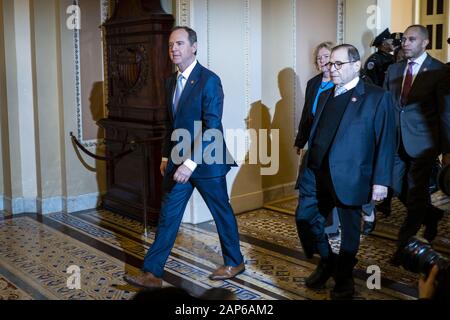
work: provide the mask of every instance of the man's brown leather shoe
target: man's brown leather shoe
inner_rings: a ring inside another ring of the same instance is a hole
[[[140,274],[136,276],[126,275],[124,276],[124,280],[128,283],[137,287],[145,288],[148,289],[161,288],[162,286],[162,279],[155,276],[152,273],[148,272],[141,272]]]
[[[236,267],[228,266],[223,266],[219,268],[208,277],[212,280],[223,280],[232,278],[241,273],[245,270],[245,266],[244,263],[242,263]]]

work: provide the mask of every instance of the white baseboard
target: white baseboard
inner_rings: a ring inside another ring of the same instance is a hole
[[[63,206],[65,210],[64,211],[69,213],[87,210],[93,209],[97,208],[100,201],[101,196],[100,193],[90,193],[92,194],[80,195],[80,196],[64,198],[63,200],[65,201],[64,206]]]
[[[182,223],[195,224],[193,225],[199,224],[213,220],[211,213],[199,194],[195,191],[193,196],[190,200],[187,206],[186,210],[184,214]],[[250,193],[233,197],[230,198],[230,203],[232,207],[235,214],[249,211],[261,208],[263,205],[263,195],[262,190],[258,192]]]
[[[295,182],[287,184],[281,185],[264,190],[231,197],[230,200],[231,205],[235,214],[246,212],[262,208],[264,203],[279,199],[288,197],[296,194],[295,188]],[[212,217],[209,213],[208,208],[202,203],[196,202],[194,214],[190,207],[192,204],[190,200],[183,221],[183,223],[197,224],[212,220]],[[200,198],[194,196],[194,201],[200,201]],[[202,216],[201,212],[202,210],[206,210]]]
[[[38,212],[42,214],[48,214],[58,212],[62,212],[63,210],[63,198],[61,197],[54,197],[50,198],[46,198],[42,199],[38,198],[37,200],[38,204]]]
[[[101,197],[100,193],[93,193],[72,197],[54,197],[41,199],[41,198],[11,198],[4,196],[0,196],[0,210],[3,210],[13,214],[30,213],[48,214],[58,212],[65,212],[70,213],[93,209],[97,208]]]
[[[37,203],[36,198],[25,198],[21,197],[17,198],[10,199],[12,198],[5,197],[6,202],[8,202],[5,206],[5,207],[10,208],[12,214],[29,213],[33,213],[37,212]]]
[[[259,192],[250,193],[233,197],[231,197],[230,202],[232,206],[233,210],[236,214],[249,211],[258,209],[262,207],[264,203],[264,200],[263,191],[257,191]]]
[[[41,199],[39,198],[16,198],[12,199],[0,194],[0,210],[4,210],[13,214],[28,213],[34,213],[38,212],[42,214],[47,214],[57,212],[66,212],[70,213],[93,209],[97,208],[101,197],[100,193],[93,193],[72,197],[54,197]],[[290,183],[277,186],[265,189],[262,191],[236,196],[230,199],[231,204],[235,213],[241,213],[257,209],[262,207],[264,203],[291,196],[296,195],[296,191],[294,190],[295,182]]]
[[[290,183],[284,184],[269,188],[263,190],[264,194],[264,203],[265,203],[297,195],[297,191],[295,190],[295,186],[296,182],[292,182]]]

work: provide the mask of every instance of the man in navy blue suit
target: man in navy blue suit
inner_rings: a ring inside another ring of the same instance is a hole
[[[381,88],[366,84],[359,77],[361,66],[360,56],[356,48],[348,44],[335,47],[332,51],[329,66],[334,87],[321,94],[309,139],[309,147],[297,181],[300,196],[296,216],[300,240],[306,256],[310,259],[314,253],[319,253],[321,259],[315,271],[304,281],[307,287],[315,289],[323,288],[332,275],[335,280],[335,286],[331,292],[331,299],[350,299],[354,293],[353,269],[357,262],[356,256],[359,248],[360,239],[361,207],[371,200],[378,201],[384,199],[391,184],[395,145],[395,122],[391,94]],[[335,206],[338,211],[342,229],[341,244],[339,255],[333,254],[324,230],[326,218]]]
[[[163,147],[163,157],[160,168],[161,173],[164,177],[163,184],[165,189],[156,237],[145,258],[142,273],[136,276],[125,275],[125,281],[136,286],[147,288],[161,287],[164,266],[172,248],[187,204],[195,188],[199,191],[215,220],[225,263],[210,275],[210,280],[222,280],[231,278],[245,271],[244,261],[240,249],[238,227],[227,193],[226,175],[235,164],[226,147],[223,137],[222,117],[224,96],[220,79],[217,75],[200,65],[196,58],[197,48],[197,36],[195,31],[187,27],[174,27],[169,39],[169,56],[179,70],[166,81],[166,96],[170,121]],[[203,139],[209,132],[215,139]],[[183,141],[171,141],[178,139]]]

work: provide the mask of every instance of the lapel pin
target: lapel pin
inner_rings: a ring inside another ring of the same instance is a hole
[[[351,99],[352,102],[357,102],[358,101],[356,97],[352,97],[352,101]]]
[[[193,85],[194,84],[194,80],[191,80],[190,84]]]
[[[429,70],[426,68],[423,69],[424,73],[425,72]]]

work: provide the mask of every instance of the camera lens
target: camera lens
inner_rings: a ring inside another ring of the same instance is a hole
[[[428,242],[419,239],[415,237],[413,237],[404,248],[401,259],[403,267],[407,270],[417,273],[423,273],[427,276],[434,264],[438,264],[442,257],[436,252],[434,250]]]
[[[450,261],[436,252],[427,241],[417,237],[412,237],[401,252],[400,259],[401,264],[406,270],[417,273],[421,273],[428,277],[431,270],[434,265],[438,267],[439,271],[436,277],[436,291],[433,299],[443,301],[450,301]]]

